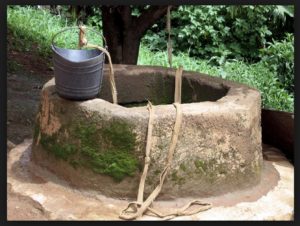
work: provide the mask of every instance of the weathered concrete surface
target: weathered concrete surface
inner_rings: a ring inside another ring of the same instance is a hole
[[[285,112],[267,109],[262,109],[261,122],[262,120],[262,139],[264,143],[267,143],[279,148],[285,153],[287,157],[294,161],[294,142],[295,138],[294,131],[294,113]],[[273,132],[276,131],[276,133]]]
[[[9,151],[16,146],[14,143],[8,140],[7,141],[7,151]]]
[[[207,197],[253,186],[260,182],[262,166],[260,112],[261,101],[259,92],[244,85],[239,84],[193,72],[183,72],[183,121],[173,160],[173,165],[165,182],[160,197],[162,199],[170,199],[195,195],[203,197]],[[42,100],[40,110],[38,114],[33,147],[33,160],[38,164],[46,167],[57,175],[78,187],[97,190],[108,196],[122,198],[135,197],[143,165],[147,126],[149,114],[145,106],[127,108],[120,105],[114,105],[110,103],[110,93],[106,71],[100,98],[81,102],[70,101],[60,98],[55,91],[54,80],[49,81],[42,90]],[[175,118],[175,109],[172,103],[174,88],[174,70],[157,67],[146,67],[115,65],[115,72],[119,103],[124,105],[140,103],[148,99],[157,104],[154,109],[154,123],[151,156],[151,162],[145,188],[146,195],[152,191],[159,180],[159,175],[165,164]]]
[[[32,140],[26,140],[9,152],[7,164],[7,178],[8,188],[14,196],[22,197],[17,204],[14,199],[8,199],[8,220],[119,220],[118,215],[130,200],[123,200],[110,198],[94,191],[74,188],[66,181],[60,179],[55,175],[49,171],[37,165],[30,160]],[[162,212],[168,212],[175,208],[179,208],[183,206],[191,200],[199,199],[205,202],[210,202],[214,205],[212,209],[191,216],[177,217],[172,220],[287,220],[293,220],[294,210],[294,168],[287,160],[278,149],[268,146],[264,146],[264,158],[261,182],[254,187],[217,196],[213,196],[208,198],[200,198],[197,196],[164,201],[159,200],[154,202],[154,208],[158,209]],[[22,209],[24,202],[29,200],[33,208]],[[143,216],[140,220],[159,220],[161,219],[149,216]],[[12,205],[16,205],[17,211],[12,211]]]

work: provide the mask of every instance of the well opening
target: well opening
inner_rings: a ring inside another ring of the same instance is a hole
[[[121,84],[117,84],[118,88],[118,104],[125,107],[138,107],[147,105],[147,100],[151,101],[153,105],[166,105],[174,103],[175,80],[174,73],[166,70],[166,73],[160,73],[146,72],[142,73],[138,76],[134,76],[126,74],[122,74],[122,78],[118,77],[118,79],[122,79]],[[224,85],[221,83],[206,83],[208,81],[196,79],[186,73],[183,73],[182,84],[182,103],[189,103],[209,101],[213,102],[219,100],[227,94],[229,87]],[[109,93],[109,86],[105,85],[102,88],[98,97],[110,102],[110,98],[107,94]]]

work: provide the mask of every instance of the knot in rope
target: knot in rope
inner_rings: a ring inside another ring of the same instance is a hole
[[[150,157],[146,156],[145,159],[145,164],[149,164],[151,160]]]

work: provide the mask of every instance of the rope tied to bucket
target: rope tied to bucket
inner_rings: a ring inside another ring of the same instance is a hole
[[[79,36],[79,48],[85,47],[88,48],[96,48],[101,51],[105,53],[108,58],[110,68],[110,72],[109,75],[111,88],[113,103],[116,104],[118,103],[117,98],[117,93],[114,76],[114,72],[112,62],[111,57],[108,51],[104,48],[100,46],[92,44],[89,44],[87,39],[85,35],[86,31],[86,27],[82,25],[79,25],[79,31],[80,29]]]
[[[182,67],[179,67],[176,72],[175,77],[175,85],[174,102],[173,104],[176,109],[176,116],[175,123],[173,129],[172,136],[165,167],[160,175],[159,183],[145,201],[143,200],[144,187],[150,162],[150,153],[152,140],[153,120],[153,114],[154,108],[151,102],[149,100],[148,103],[147,108],[149,112],[149,116],[146,147],[145,156],[145,163],[143,172],[140,181],[138,192],[137,201],[128,203],[127,207],[120,213],[119,218],[126,220],[131,220],[136,219],[140,217],[144,214],[150,213],[155,216],[162,218],[162,220],[169,220],[177,216],[183,216],[195,214],[199,212],[207,210],[213,206],[209,203],[204,203],[198,200],[194,200],[190,202],[186,205],[179,209],[167,214],[164,214],[159,211],[152,208],[151,206],[156,198],[160,193],[165,179],[171,166],[175,150],[179,135],[180,129],[182,122],[181,92],[182,82]],[[190,209],[194,206],[198,206],[198,208]]]

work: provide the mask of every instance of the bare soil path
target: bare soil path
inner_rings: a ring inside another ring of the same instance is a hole
[[[34,54],[11,51],[8,54],[7,65],[8,63],[7,82],[7,139],[15,144],[19,144],[26,138],[32,137],[32,134],[35,117],[37,111],[40,98],[40,92],[43,84],[51,78],[53,74],[48,65],[50,63]]]
[[[22,142],[27,138],[32,138],[34,123],[39,104],[41,88],[46,81],[50,80],[53,75],[51,68],[49,68],[49,62],[30,52],[24,53],[9,50],[7,58],[7,139],[11,142],[8,146],[8,150],[14,146]],[[35,219],[47,219],[47,215],[43,212],[39,206],[30,199],[12,193],[8,184],[7,191],[7,207],[8,219],[22,220]]]

